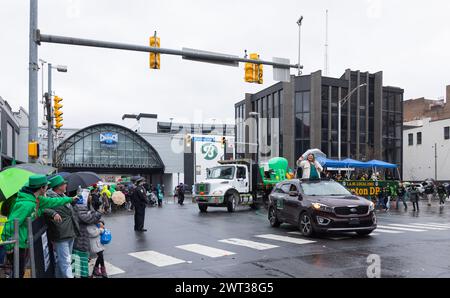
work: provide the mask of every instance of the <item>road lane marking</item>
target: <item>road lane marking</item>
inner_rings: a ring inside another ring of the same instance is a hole
[[[186,261],[179,259],[153,251],[140,251],[142,252],[129,253],[130,256],[134,257],[159,267],[163,267],[176,264],[185,263]]]
[[[381,234],[376,233],[373,233],[369,234],[369,236],[378,236]]]
[[[301,235],[302,235],[302,233],[298,231],[291,231],[293,232],[288,232],[288,234]]]
[[[446,229],[450,229],[450,226],[446,226],[434,224],[427,224],[417,223],[412,224],[414,225],[418,225],[428,227],[426,226],[430,227],[434,227],[446,230]]]
[[[298,244],[302,244],[315,243],[316,241],[307,240],[291,237],[278,235],[272,234],[266,234],[262,235],[257,235],[256,237],[267,239],[274,240],[291,243]]]
[[[125,273],[125,271],[115,266],[110,263],[105,261],[106,273],[107,271],[108,276],[111,276],[120,274]],[[95,265],[95,260],[97,259],[91,259],[91,260],[89,263],[89,272],[92,272]]]
[[[416,229],[400,227],[393,226],[391,225],[387,226],[381,225],[379,225],[377,226],[383,229],[390,229],[403,231],[418,232],[424,232],[427,230]]]
[[[379,226],[376,229],[377,232],[392,234],[399,234],[404,232],[390,230],[386,230],[378,228]]]
[[[411,224],[410,227],[416,228],[420,228],[430,230],[435,230],[444,231],[449,229],[450,228],[439,227],[427,225],[421,224]]]
[[[175,246],[178,248],[188,251],[207,256],[213,258],[221,257],[230,255],[234,255],[236,253],[228,251],[211,247],[203,245],[197,244],[186,244],[188,245]]]
[[[448,224],[434,223],[428,223],[431,224],[436,225],[447,228],[450,228],[450,225]]]
[[[240,239],[236,238],[231,238],[227,239],[219,240],[219,242],[226,243],[234,245],[242,246],[258,250],[265,250],[280,247],[275,245],[258,242],[247,240]]]
[[[441,228],[434,228],[419,226],[410,225],[400,224],[390,224],[388,225],[398,227],[411,228],[416,229],[433,230],[444,230]]]

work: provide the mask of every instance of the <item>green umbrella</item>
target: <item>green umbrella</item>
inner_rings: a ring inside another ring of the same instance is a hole
[[[6,200],[14,195],[27,183],[30,176],[34,175],[34,173],[22,169],[16,168],[8,168],[0,173],[0,201]]]

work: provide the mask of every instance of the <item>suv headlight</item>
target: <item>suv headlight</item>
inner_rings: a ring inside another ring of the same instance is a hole
[[[370,202],[369,208],[369,212],[376,210],[375,209],[375,204],[372,202]]]
[[[334,211],[333,207],[330,207],[326,205],[319,203],[313,203],[312,205],[313,209],[317,210],[318,211],[326,212],[330,213],[334,213]]]
[[[212,195],[214,196],[218,196],[223,195],[223,191],[221,190],[217,190],[213,192]]]

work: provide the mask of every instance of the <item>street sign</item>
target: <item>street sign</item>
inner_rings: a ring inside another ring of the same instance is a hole
[[[184,55],[181,57],[186,60],[190,60],[200,62],[210,63],[228,66],[236,67],[240,66],[238,61],[231,61],[227,60],[230,58],[234,58],[236,59],[240,58],[238,56],[230,55],[219,53],[212,52],[195,49],[186,48],[182,48]],[[221,56],[228,59],[220,60],[220,57],[213,58],[209,59],[205,58],[199,58],[195,56],[199,54],[207,54],[217,56]]]
[[[273,67],[273,78],[275,81],[290,82],[290,69],[288,68],[282,68],[274,66]],[[290,62],[290,60],[285,58],[281,58],[273,57],[273,62],[287,64],[291,63]]]

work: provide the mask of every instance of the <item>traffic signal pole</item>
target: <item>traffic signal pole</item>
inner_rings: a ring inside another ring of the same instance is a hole
[[[30,0],[30,9],[29,44],[29,134],[28,138],[29,142],[37,141],[38,137],[38,72],[39,68],[38,63],[38,44],[36,40],[37,29],[38,25],[38,0]],[[36,162],[36,158],[29,157],[29,162]]]
[[[47,110],[47,134],[48,138],[47,149],[47,155],[48,163],[51,167],[53,163],[53,131],[52,98],[52,64],[48,62],[48,96],[47,101],[48,99]]]
[[[287,69],[292,68],[299,69],[298,65],[289,64],[270,61],[259,60],[255,60],[224,54],[205,53],[204,51],[186,50],[176,50],[172,49],[146,46],[121,43],[95,40],[70,37],[52,35],[42,34],[38,31],[37,34],[37,39],[38,43],[51,43],[73,45],[93,47],[124,50],[171,55],[182,56],[183,58],[201,60],[201,62],[210,62],[214,63],[218,62],[233,63],[237,63],[241,62],[246,63],[260,64],[267,65],[279,68],[285,68]]]

